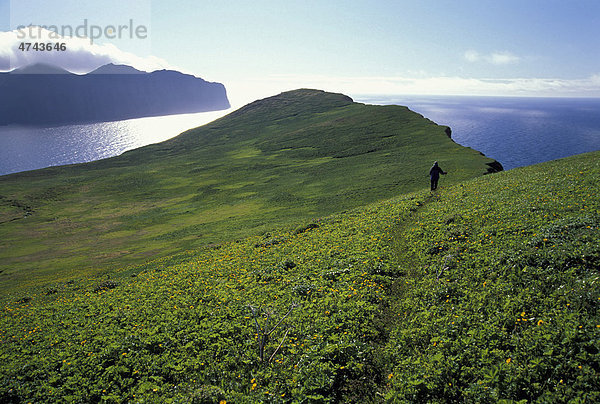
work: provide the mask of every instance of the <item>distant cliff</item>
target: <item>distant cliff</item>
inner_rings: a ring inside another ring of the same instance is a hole
[[[13,124],[54,125],[121,120],[142,117],[222,110],[230,107],[225,88],[222,84],[209,82],[202,79],[175,71],[165,70],[148,73],[139,71],[129,66],[108,64],[84,75],[77,75],[53,66],[37,64],[0,74],[0,125]]]

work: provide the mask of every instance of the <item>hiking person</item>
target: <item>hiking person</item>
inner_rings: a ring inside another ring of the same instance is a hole
[[[429,172],[430,176],[431,184],[431,189],[432,191],[436,189],[437,189],[438,182],[440,174],[444,175],[448,173],[443,171],[439,166],[437,161],[435,161],[432,167]]]

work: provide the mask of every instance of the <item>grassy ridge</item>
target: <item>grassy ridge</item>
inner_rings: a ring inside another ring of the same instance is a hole
[[[598,288],[600,257],[600,212],[598,171],[600,153],[592,153],[442,187],[436,194],[420,191],[300,225],[294,230],[273,232],[121,270],[108,278],[93,278],[61,283],[27,294],[3,297],[0,327],[0,396],[4,401],[167,402],[428,402],[496,402],[500,400],[558,402],[596,402],[600,397],[600,294]]]
[[[153,258],[264,232],[276,227],[330,214],[422,188],[427,182],[427,171],[433,160],[439,160],[442,167],[451,173],[444,181],[454,183],[481,175],[491,160],[452,142],[441,127],[402,106],[373,106],[354,103],[346,96],[313,90],[297,90],[255,102],[215,122],[187,132],[169,141],[125,153],[121,156],[92,163],[33,171],[0,177],[0,286],[4,291],[98,273],[129,264],[139,264]]]

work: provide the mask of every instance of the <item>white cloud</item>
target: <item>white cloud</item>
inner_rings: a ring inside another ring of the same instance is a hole
[[[516,63],[520,61],[519,57],[509,52],[494,52],[488,57],[488,61],[493,64],[499,65],[512,64]]]
[[[469,50],[465,52],[464,56],[466,60],[473,63],[479,61],[481,58],[481,56],[477,51],[473,50]]]
[[[474,50],[468,50],[464,53],[464,57],[468,62],[475,63],[483,61],[484,62],[496,65],[500,65],[513,64],[518,63],[521,59],[520,57],[511,53],[507,51],[498,52],[494,52],[489,54],[481,54]]]
[[[25,38],[16,30],[8,32],[0,32],[0,70],[5,71],[36,63],[46,63],[61,67],[71,72],[80,73],[88,72],[108,63],[126,64],[144,71],[152,71],[162,69],[175,69],[164,60],[153,56],[142,57],[121,50],[111,43],[105,44],[91,44],[89,39],[74,37],[60,37],[54,32],[43,29],[39,30],[40,35],[33,40]],[[24,42],[37,42],[66,43],[66,51],[23,51],[19,49],[19,45]]]

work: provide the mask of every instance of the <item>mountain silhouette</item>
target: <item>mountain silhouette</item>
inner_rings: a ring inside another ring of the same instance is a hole
[[[0,125],[13,124],[47,125],[51,126],[68,124],[110,121],[143,117],[222,110],[230,107],[225,88],[221,83],[208,82],[198,77],[170,70],[162,70],[149,73],[140,71],[130,66],[107,64],[87,74],[81,75],[74,74],[58,67],[44,64],[35,64],[16,69],[7,73],[0,73]]]

